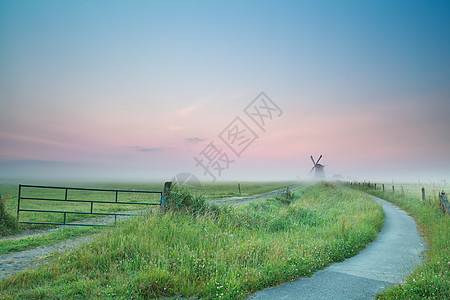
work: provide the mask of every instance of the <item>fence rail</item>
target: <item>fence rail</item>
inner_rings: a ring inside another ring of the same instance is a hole
[[[366,187],[371,188],[372,188],[376,190],[379,188],[380,189],[384,192],[386,192],[390,189],[388,184],[385,190],[385,184],[379,184],[367,182],[359,182],[353,181],[355,182],[346,182],[351,185]],[[446,195],[444,191],[443,191],[439,193],[439,199],[441,207],[441,210],[445,213],[446,213],[450,214],[450,205]],[[421,190],[421,199],[424,203],[426,200],[426,192],[424,187],[422,187]],[[398,187],[397,185],[397,190],[394,184],[393,183],[391,187],[392,189],[392,193],[398,193]],[[400,187],[401,193],[404,197],[405,196],[405,192],[404,188],[401,184]]]
[[[132,216],[137,214],[123,212],[94,212],[94,204],[125,205],[153,206],[158,205],[160,206],[163,201],[163,191],[132,190],[108,189],[69,187],[51,186],[33,185],[24,185],[20,184],[18,192],[17,215],[17,219],[21,224],[62,225],[85,226],[114,226],[102,224],[67,222],[67,216],[70,215],[114,216],[114,225],[116,224],[118,216]],[[23,208],[24,201],[39,202],[48,202],[60,203],[71,203],[90,204],[88,211],[65,210],[42,208],[44,209],[28,208]],[[63,214],[63,219],[61,222],[31,221],[19,221],[20,212],[44,213],[57,214]],[[78,199],[73,199],[69,197],[69,191],[98,192],[111,193],[114,200]],[[152,195],[159,195],[159,201],[147,201],[142,202],[132,201],[121,201],[119,196],[125,194],[138,194],[151,196]],[[38,190],[49,193],[60,190],[64,191],[64,197],[55,197],[51,198],[46,196],[24,196],[27,189]]]

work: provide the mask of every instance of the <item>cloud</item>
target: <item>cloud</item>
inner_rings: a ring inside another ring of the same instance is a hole
[[[186,142],[187,141],[190,143],[196,143],[203,142],[204,140],[204,139],[197,137],[194,137],[190,138],[186,138]]]
[[[71,148],[75,147],[76,145],[69,143],[67,143],[50,139],[36,137],[23,135],[17,135],[1,132],[0,133],[0,138],[4,138],[8,140],[13,140],[17,141],[28,142],[29,144],[33,144],[35,145],[40,144],[52,146],[58,146],[62,147]]]
[[[140,148],[139,151],[146,152],[159,152],[164,150],[164,148],[161,148],[158,147],[154,148]]]
[[[144,152],[148,152],[152,153],[161,152],[167,149],[163,147],[148,147],[134,146],[131,148],[138,150],[136,151]]]
[[[194,103],[179,110],[174,113],[179,117],[186,117],[190,115],[193,112],[201,107],[201,105]]]

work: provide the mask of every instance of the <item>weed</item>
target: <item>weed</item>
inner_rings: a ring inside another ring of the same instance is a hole
[[[178,188],[170,189],[168,192],[166,205],[168,210],[176,212],[187,212],[193,215],[198,215],[206,213],[208,210],[209,206],[205,199],[202,195],[195,195],[185,188],[181,187],[182,188]]]

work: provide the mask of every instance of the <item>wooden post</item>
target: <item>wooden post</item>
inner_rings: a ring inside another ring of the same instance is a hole
[[[374,189],[377,190],[377,184],[375,182],[374,187]]]
[[[239,182],[238,185],[239,195],[241,195],[241,187]]]
[[[446,195],[444,191],[442,191],[439,195],[440,200],[441,204],[442,211],[445,213],[446,213],[450,214],[450,205]]]
[[[392,187],[392,192],[395,193],[395,189],[393,184]]]
[[[173,182],[165,182],[164,187],[162,194],[161,203],[161,211],[165,211],[167,207],[168,193],[171,187],[172,183]]]
[[[386,185],[382,184],[382,189],[384,193],[385,190],[385,186]]]
[[[422,190],[422,201],[425,202],[425,190],[423,186],[421,190]]]

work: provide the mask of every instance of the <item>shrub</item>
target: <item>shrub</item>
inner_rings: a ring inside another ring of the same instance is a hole
[[[220,214],[220,208],[214,207],[206,201],[205,197],[201,195],[197,195],[193,194],[190,190],[183,188],[171,188],[168,192],[166,205],[167,209],[173,212],[186,212],[194,216],[201,215],[210,212],[213,214]]]

